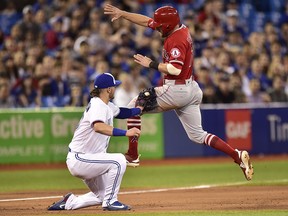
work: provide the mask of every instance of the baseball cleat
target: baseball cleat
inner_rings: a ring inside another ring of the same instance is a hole
[[[64,195],[62,199],[57,202],[54,203],[50,206],[49,206],[47,210],[65,210],[65,205],[68,199],[72,194],[73,193],[69,193],[65,195]]]
[[[140,164],[140,159],[139,159],[141,155],[139,154],[137,158],[135,159],[134,159],[130,156],[127,154],[125,154],[126,162],[127,162],[127,166],[132,167],[138,167]]]
[[[251,162],[250,159],[249,155],[247,151],[240,151],[236,149],[236,151],[238,154],[241,161],[241,163],[239,165],[243,172],[245,176],[245,177],[248,181],[252,179],[254,172],[254,170]]]
[[[103,210],[106,211],[106,210],[111,211],[121,211],[130,210],[131,208],[130,206],[120,203],[122,202],[116,201],[114,203],[109,205],[105,207],[103,207]]]

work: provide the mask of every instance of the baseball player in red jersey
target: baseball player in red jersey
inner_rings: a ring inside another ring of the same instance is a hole
[[[187,27],[180,23],[179,15],[176,9],[170,6],[164,6],[157,9],[154,13],[154,19],[140,14],[126,12],[110,4],[104,5],[104,13],[112,16],[112,22],[120,18],[123,18],[139,25],[159,31],[164,40],[164,45],[162,53],[163,63],[153,61],[148,57],[138,54],[134,55],[134,60],[142,66],[152,68],[157,70],[164,74],[164,81],[163,86],[153,88],[156,94],[155,101],[156,106],[150,109],[143,110],[149,113],[156,113],[170,110],[174,110],[182,124],[189,138],[194,142],[207,145],[228,155],[240,166],[247,180],[251,180],[253,175],[253,169],[248,152],[244,150],[240,150],[234,149],[224,141],[215,135],[207,132],[203,130],[201,120],[200,105],[203,94],[196,81],[194,81],[192,72],[193,68],[193,42]],[[129,138],[129,148],[126,154],[127,166],[139,166],[138,143],[138,138]],[[136,127],[141,128],[141,117],[128,118],[127,124],[128,128]],[[137,97],[130,102],[129,106],[134,107],[137,102]]]

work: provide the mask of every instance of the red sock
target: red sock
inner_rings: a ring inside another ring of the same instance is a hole
[[[129,148],[126,154],[127,154],[134,159],[136,159],[138,156],[138,141],[139,137],[129,137]],[[132,117],[128,119],[127,120],[127,128],[130,129],[134,127],[139,128],[137,129],[141,130],[141,117],[139,116],[134,116],[136,117]]]
[[[220,138],[215,135],[211,134],[208,133],[205,138],[204,143],[209,146],[222,152],[228,155],[232,158],[233,158],[236,163],[240,164],[241,162],[239,158],[238,153],[227,143]]]

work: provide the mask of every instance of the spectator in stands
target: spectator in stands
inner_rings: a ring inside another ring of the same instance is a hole
[[[283,57],[283,73],[286,74],[287,77],[288,73],[288,53],[286,53]]]
[[[229,83],[230,81],[230,75],[229,75],[225,73],[221,72],[219,73],[224,73],[219,76],[221,76],[219,82],[218,86],[216,88],[215,95],[217,104],[218,103],[225,103],[225,104],[229,103],[233,103],[235,100],[235,94],[230,87]]]
[[[288,21],[288,2],[287,0],[284,4],[284,13],[281,14],[281,16],[279,20],[278,27],[282,28],[281,27],[285,22],[287,25]]]
[[[284,53],[284,49],[283,51],[281,45],[279,41],[275,41],[271,44],[270,55],[272,60],[273,58],[279,56],[277,57],[282,57]]]
[[[13,26],[17,23],[20,18],[20,14],[17,13],[14,2],[10,0],[6,0],[1,2],[2,5],[6,3],[6,7],[1,11],[0,18],[0,25],[4,35],[10,35],[11,30]]]
[[[205,104],[214,104],[218,103],[218,101],[216,97],[215,89],[214,85],[209,85],[204,88],[206,89],[203,89],[203,94],[202,103]]]
[[[287,73],[285,73],[285,68],[283,64],[282,63],[282,57],[281,59],[278,55],[278,57],[274,57],[272,60],[270,65],[269,66],[267,75],[270,80],[271,80],[277,75],[281,76],[282,77],[288,76],[287,75]]]
[[[80,83],[75,83],[71,85],[71,95],[69,103],[67,105],[74,107],[81,107],[87,105],[87,102],[85,101],[84,100],[82,92],[82,88]]]
[[[60,18],[52,22],[51,23],[51,29],[46,32],[45,35],[45,43],[46,47],[52,51],[56,49],[60,46],[61,40],[63,39],[64,35],[64,34],[62,31],[62,24],[63,22],[61,18]]]
[[[242,78],[238,71],[235,71],[230,77],[230,89],[234,92],[235,98],[233,102],[236,103],[246,103],[247,101],[246,95],[244,93],[242,89]]]
[[[288,22],[284,23],[281,25],[280,38],[280,42],[282,46],[283,51],[284,53],[288,53],[288,23],[286,23]]]
[[[205,2],[203,8],[199,13],[197,19],[197,21],[201,24],[203,24],[206,19],[212,19],[212,21],[213,25],[217,25],[220,24],[220,21],[216,14],[215,14],[213,6],[214,0],[205,0]]]
[[[249,54],[249,58],[252,58],[258,56],[260,53],[265,52],[265,37],[264,33],[257,32],[253,32],[249,35],[248,39],[249,45],[250,46],[249,49],[250,53]]]
[[[25,52],[23,51],[17,51],[13,56],[13,60],[14,64],[17,69],[17,74],[15,76],[16,80],[10,78],[11,83],[12,81],[12,86],[13,86],[15,82],[19,77],[23,77],[23,76],[25,72]]]
[[[130,70],[130,74],[132,77],[133,82],[136,86],[138,88],[138,92],[142,91],[142,90],[151,86],[151,81],[145,76],[141,76],[141,66],[139,64],[133,63],[131,66]]]
[[[225,22],[223,27],[226,34],[233,32],[237,32],[243,37],[241,38],[245,38],[245,32],[244,28],[240,25],[239,20],[239,12],[237,10],[231,9],[226,12],[226,22]]]
[[[50,26],[47,19],[47,14],[44,9],[38,9],[35,16],[35,22],[40,26],[41,30],[41,31],[45,36],[45,34],[50,28]]]
[[[12,27],[11,32],[9,38],[16,44],[20,43],[21,41],[21,32],[20,25],[18,24],[16,24]]]
[[[259,57],[259,64],[260,64],[262,68],[263,74],[268,75],[269,66],[271,62],[269,55],[265,52],[264,52],[260,54]],[[270,78],[269,75],[268,78]]]
[[[202,36],[202,30],[199,24],[195,24],[193,43],[194,41],[194,58],[196,58],[201,57],[202,53],[202,49],[207,46],[208,39],[203,37]]]
[[[33,11],[37,12],[37,15],[40,10],[42,14],[43,12],[47,17],[51,17],[53,13],[51,5],[50,6],[51,1],[49,0],[38,0],[32,5]]]
[[[13,40],[10,38],[6,38],[4,41],[4,45],[2,51],[5,52],[4,55],[10,55],[12,56],[15,51],[16,53],[17,49],[17,44],[15,44]]]
[[[91,32],[91,34],[88,39],[90,45],[92,50],[95,51],[100,51],[104,53],[105,54],[107,54],[114,48],[115,44],[111,43],[110,38],[112,34],[112,30],[110,26],[107,22],[101,22],[97,31]]]
[[[84,26],[80,26],[82,25],[81,21],[82,20],[78,18],[78,16],[76,17],[72,17],[72,20],[71,18],[70,23],[68,31],[67,30],[66,35],[70,37],[74,40],[76,40],[79,32],[82,28]]]
[[[228,53],[229,52],[223,51],[222,52],[221,51],[217,57],[216,62],[216,63],[215,67],[216,71],[224,71],[226,73],[230,74],[234,73],[235,69],[232,64],[231,59]]]
[[[12,56],[8,55],[9,56],[4,56],[2,60],[4,67],[4,71],[6,72],[1,72],[6,74],[6,75],[9,79],[11,86],[13,87],[16,82],[19,78],[19,75],[17,67],[15,64],[13,59]]]
[[[229,32],[227,35],[227,41],[222,44],[226,51],[227,51],[234,56],[231,57],[235,58],[234,57],[239,54],[238,53],[242,51],[243,44],[243,40],[239,32],[237,31],[233,31],[235,32]]]
[[[90,10],[89,17],[87,21],[86,22],[86,28],[87,26],[90,30],[92,34],[97,32],[98,31],[101,20],[101,16],[100,15],[101,13],[99,9],[97,8],[92,8],[94,9]],[[92,44],[94,42],[88,42]]]
[[[40,40],[42,36],[41,27],[35,21],[35,14],[32,7],[29,5],[28,5],[24,7],[23,12],[23,21],[22,19],[19,23],[19,26],[21,34],[20,38],[22,39],[20,40],[27,40],[27,38],[31,38],[34,42]]]
[[[131,75],[130,75],[126,73],[122,73],[119,77],[119,80],[122,82],[121,87],[116,88],[115,93],[115,97],[113,101],[117,106],[122,107],[126,107],[132,99],[136,97],[137,96],[139,92],[134,83],[132,79]]]
[[[66,106],[69,103],[70,99],[70,94],[71,92],[70,85],[69,85],[67,77],[63,74],[62,75],[61,65],[56,65],[53,69],[52,74],[51,72],[50,84],[52,92],[52,96],[54,97],[54,105],[52,106],[62,107]],[[80,87],[80,91],[81,93],[81,89]]]
[[[16,97],[17,107],[27,107],[31,108],[35,107],[39,107],[41,103],[40,104],[40,99],[36,89],[34,85],[33,87],[33,80],[31,75],[25,75],[21,80],[21,84],[16,91]]]
[[[203,90],[208,86],[211,85],[213,85],[213,83],[211,79],[211,76],[209,72],[209,68],[203,65],[196,71],[195,69],[195,74],[197,82],[200,88]]]
[[[91,71],[87,78],[89,79],[87,80],[90,80],[103,73],[109,73],[109,65],[107,61],[103,59],[102,59],[98,61],[97,61],[95,65],[95,67],[93,73],[92,72],[91,74],[92,70]]]
[[[250,85],[250,92],[252,92],[248,95],[247,96],[247,102],[252,103],[259,103],[270,102],[270,98],[268,94],[266,92],[262,92],[261,89],[261,84],[260,80],[256,78],[252,78],[249,83]]]
[[[272,88],[268,89],[268,93],[271,99],[271,102],[288,102],[288,96],[285,92],[285,87],[286,79],[288,78],[285,78],[279,75],[275,75],[273,79],[273,83]]]
[[[201,61],[201,65],[207,68],[207,69],[211,69],[211,71],[214,66],[216,62],[216,58],[213,50],[213,48],[214,47],[208,46],[204,48],[203,47]]]
[[[247,71],[248,73],[249,66],[249,62],[248,57],[243,51],[242,49],[242,52],[239,53],[235,56],[234,61],[234,66],[235,70],[240,71],[238,72],[242,75],[240,76],[245,75],[246,75]]]
[[[84,38],[83,36],[83,40],[80,42],[79,47],[79,48],[75,54],[74,59],[76,61],[83,65],[88,65],[88,59],[90,52],[90,47],[89,45],[86,37]]]
[[[53,9],[53,16],[49,18],[49,24],[50,24],[56,21],[54,20],[62,19],[62,32],[66,33],[68,30],[70,25],[71,19],[67,16],[66,15],[66,8],[69,2],[70,1],[56,1],[60,4],[55,5],[55,7]]]
[[[91,78],[100,73],[111,72],[116,78],[125,72],[131,75],[139,91],[146,87],[155,86],[162,82],[162,78],[157,71],[138,68],[131,57],[135,50],[139,53],[152,57],[159,61],[162,57],[157,50],[161,47],[161,40],[155,37],[158,33],[139,26],[135,26],[124,20],[119,21],[108,24],[100,12],[103,1],[85,0],[37,0],[33,6],[28,5],[24,7],[21,14],[16,11],[12,1],[7,1],[0,15],[0,69],[9,75],[9,84],[13,94],[20,85],[22,76],[33,75],[33,83],[39,97],[49,96],[49,90],[47,86],[55,68],[60,67],[62,78],[66,79],[70,88],[74,86],[70,96],[74,98],[72,104],[86,104],[89,97],[89,91],[85,90],[89,84]],[[245,101],[241,95],[241,90],[246,96],[251,94],[249,79],[259,78],[262,93],[273,91],[272,81],[276,76],[287,77],[288,71],[288,35],[287,12],[277,11],[281,15],[279,25],[275,25],[275,20],[268,21],[264,20],[264,26],[256,26],[264,31],[255,32],[251,31],[255,25],[242,25],[253,18],[254,5],[249,11],[243,11],[244,1],[230,0],[201,0],[192,2],[184,7],[176,4],[179,10],[183,10],[183,21],[190,28],[194,41],[194,63],[195,79],[201,64],[210,69],[209,78],[212,82],[204,84],[203,77],[199,77],[199,84],[203,86],[203,101],[207,102],[216,103],[214,95],[215,91],[214,87],[220,84],[219,71],[224,71],[229,75],[231,88],[237,89],[235,102]],[[137,1],[133,2],[133,6],[125,5],[135,12],[142,9],[148,13],[154,7],[155,1],[151,1],[151,5],[141,9]],[[45,40],[52,25],[62,21],[62,25],[55,27],[59,30],[53,32],[52,40]],[[75,99],[79,96],[80,91],[85,103]],[[286,81],[284,90],[288,93],[288,81]],[[80,52],[80,43],[85,38],[83,45]],[[50,106],[56,106],[54,98]],[[156,4],[167,4],[162,1]],[[257,71],[257,63],[261,69]],[[16,95],[10,95],[15,100]],[[24,18],[19,21],[22,14]],[[204,7],[199,10],[199,5]],[[284,4],[286,10],[288,4]],[[256,66],[256,73],[253,71]],[[73,49],[74,44],[77,49]],[[44,104],[40,106],[48,106]]]
[[[215,28],[215,24],[213,23],[213,19],[209,18],[208,18],[204,20],[202,26],[202,37],[208,40],[211,40],[213,36]]]
[[[11,108],[15,107],[15,103],[14,99],[10,93],[10,89],[9,80],[4,74],[0,74],[0,108]]]
[[[96,65],[99,60],[98,57],[100,54],[100,53],[93,51],[91,52],[90,52],[87,59],[88,63],[86,65],[86,70],[85,68],[86,73],[86,77],[87,83],[88,85],[91,76],[95,71]]]
[[[263,66],[260,64],[259,59],[260,58],[254,58],[251,63],[251,67],[247,74],[247,76],[250,80],[255,78],[259,80],[260,82],[260,89],[261,91],[265,91],[271,86],[271,82],[267,76],[263,73]]]
[[[238,10],[239,5],[237,4],[241,1],[237,0],[224,0],[224,6],[226,6],[226,10],[228,11],[229,10]]]
[[[36,57],[32,55],[28,55],[26,58],[25,65],[25,71],[22,77],[26,76],[27,75],[33,75],[33,73],[34,73],[37,62],[37,61]]]
[[[223,46],[223,42],[225,42],[226,38],[226,36],[224,30],[221,26],[216,26],[214,27],[213,36],[208,43],[210,43],[206,46],[211,46],[213,49],[215,55],[217,49],[221,48]]]
[[[277,33],[273,31],[267,31],[267,34],[265,31],[265,47],[267,51],[270,51],[273,43],[277,42],[278,40],[279,42],[279,38]]]
[[[119,70],[114,70],[113,73],[111,72],[115,78],[116,79],[118,79],[119,73],[122,71],[128,72],[130,67],[127,60],[130,56],[131,54],[123,52],[123,50],[121,54],[121,49],[116,49],[111,55],[110,66],[114,68],[119,68]]]
[[[223,0],[214,0],[212,4],[213,4],[213,12],[215,16],[216,16],[219,21],[219,24],[222,24],[224,21],[226,17],[225,18],[224,8],[225,10],[224,5],[224,4]]]

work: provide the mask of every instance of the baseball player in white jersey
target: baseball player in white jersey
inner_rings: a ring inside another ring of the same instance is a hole
[[[90,93],[92,97],[81,119],[70,144],[66,163],[71,174],[76,177],[81,178],[91,191],[83,195],[77,196],[71,193],[67,194],[59,201],[51,205],[47,210],[72,210],[86,207],[94,205],[102,205],[103,209],[112,211],[117,210],[131,210],[129,206],[119,202],[117,197],[122,179],[126,169],[126,160],[124,155],[119,153],[106,153],[109,144],[110,136],[117,136],[138,137],[140,134],[140,130],[134,127],[126,131],[113,127],[113,119],[114,117],[123,119],[141,114],[143,108],[139,107],[130,109],[126,108],[120,108],[110,102],[114,97],[115,88],[122,82],[115,80],[110,73],[105,73],[96,77],[94,84],[95,89]]]
[[[164,81],[163,86],[155,87],[155,103],[150,107],[144,107],[144,111],[152,113],[174,110],[182,124],[189,138],[193,141],[200,144],[205,144],[225,153],[234,159],[235,163],[239,165],[243,172],[247,180],[252,180],[253,169],[248,152],[244,150],[240,151],[233,148],[221,139],[215,135],[207,132],[203,130],[201,121],[200,104],[202,100],[203,93],[197,83],[193,78],[192,69],[193,71],[193,41],[187,27],[180,23],[180,19],[177,10],[170,6],[164,6],[157,9],[154,13],[154,19],[140,14],[126,12],[110,4],[104,5],[104,13],[112,16],[112,22],[120,18],[123,18],[136,24],[159,31],[164,41],[164,45],[162,53],[163,63],[156,62],[147,57],[140,54],[134,55],[134,60],[142,66],[152,68],[157,70],[164,74]],[[139,166],[138,143],[138,139],[133,139],[129,138],[129,150],[125,155],[128,162],[128,166]],[[127,124],[128,128],[135,127],[141,128],[141,118],[138,116],[133,118],[128,119]],[[133,107],[138,103],[136,97],[128,106]],[[148,90],[147,95],[154,95],[152,91]],[[148,96],[148,105],[151,105],[151,100]]]

